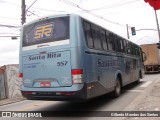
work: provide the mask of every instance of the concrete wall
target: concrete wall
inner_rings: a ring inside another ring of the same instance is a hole
[[[19,73],[19,66],[16,64],[12,64],[14,65],[6,65],[2,67],[4,70],[5,86],[6,94],[7,98],[11,98],[11,99],[13,98],[22,97],[20,89],[20,87],[22,83],[22,79],[21,79],[18,77]]]
[[[4,73],[3,69],[0,69],[0,99],[4,99],[8,96],[6,96],[5,84]]]

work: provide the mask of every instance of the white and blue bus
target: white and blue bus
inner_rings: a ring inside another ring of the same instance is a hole
[[[74,14],[66,14],[60,15],[52,16],[37,20],[33,22],[24,25],[21,32],[20,55],[20,72],[19,76],[23,78],[23,84],[21,87],[21,91],[23,96],[29,99],[35,99],[72,100],[84,100],[96,97],[107,93],[112,91],[116,97],[120,96],[122,87],[128,84],[136,81],[138,82],[143,76],[144,71],[143,58],[141,47],[110,31],[78,15]]]

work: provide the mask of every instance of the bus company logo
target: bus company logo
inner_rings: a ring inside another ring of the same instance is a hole
[[[2,112],[2,117],[12,117],[12,113],[10,112]]]
[[[115,67],[119,67],[120,65],[120,61],[118,60],[111,60],[113,61],[109,60],[106,60],[98,59],[97,63],[98,67],[103,68]]]
[[[52,35],[53,27],[53,23],[47,23],[49,24],[44,24],[36,27],[34,35],[34,40],[42,39],[46,39],[51,37]]]

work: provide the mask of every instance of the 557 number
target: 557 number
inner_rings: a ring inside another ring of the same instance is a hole
[[[68,62],[69,61],[64,61],[60,62],[57,62],[57,66],[66,66]]]

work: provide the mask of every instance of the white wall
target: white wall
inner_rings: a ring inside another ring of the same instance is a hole
[[[8,98],[13,98],[22,97],[20,89],[20,87],[22,83],[22,79],[21,79],[18,77],[19,73],[19,66],[17,65],[7,65],[6,68],[5,72],[6,76],[8,91]]]

